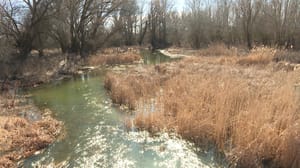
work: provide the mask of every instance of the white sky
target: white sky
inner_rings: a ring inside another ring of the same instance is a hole
[[[174,5],[174,9],[175,7],[178,11],[182,11],[184,7],[184,5],[186,0],[169,0],[170,3]],[[142,4],[144,3],[148,3],[151,1],[149,0],[137,0],[137,2]]]
[[[175,6],[177,9],[178,10],[180,11],[183,10],[184,5],[185,1],[186,0],[172,0],[175,2],[173,2]]]

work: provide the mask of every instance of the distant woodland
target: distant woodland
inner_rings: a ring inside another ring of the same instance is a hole
[[[163,48],[170,46],[200,48],[206,47],[212,43],[223,43],[229,46],[241,45],[250,49],[259,45],[293,49],[300,49],[300,0],[186,0],[184,11],[176,10],[175,1],[165,0],[61,0],[0,0],[0,61],[4,62],[11,59],[25,60],[32,50],[37,50],[41,57],[45,49],[59,49],[64,53],[73,53],[85,57],[102,48],[116,46],[144,45],[152,49]]]

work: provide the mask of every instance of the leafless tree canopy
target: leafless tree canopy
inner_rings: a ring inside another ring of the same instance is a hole
[[[14,48],[20,59],[25,59],[33,49],[38,50],[42,57],[44,48],[59,48],[64,52],[76,53],[85,56],[105,46],[140,45],[151,45],[153,49],[165,47],[172,45],[199,48],[207,46],[211,43],[220,42],[230,45],[245,45],[250,49],[256,45],[265,45],[299,49],[300,45],[300,0],[187,0],[183,11],[176,10],[176,2],[169,0],[0,0],[0,37],[2,41],[6,41],[5,46],[1,45],[2,51],[9,46]]]

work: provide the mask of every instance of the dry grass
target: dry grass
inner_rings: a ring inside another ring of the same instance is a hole
[[[31,103],[24,103],[28,100],[22,96],[19,95],[17,96],[14,90],[11,96],[8,90],[7,94],[0,94],[0,160],[0,168],[5,167],[17,167],[15,163],[21,160],[32,155],[37,151],[42,149],[53,143],[56,138],[59,134],[62,127],[62,123],[50,117],[44,117],[36,121],[32,121],[30,115],[36,113],[37,118],[39,118],[39,109]],[[16,117],[18,116],[24,116],[22,117]]]
[[[281,50],[277,51],[274,57],[273,61],[277,62],[281,61],[285,61],[286,62],[300,64],[300,52],[295,52],[284,50]]]
[[[156,94],[152,92],[155,90],[159,87],[160,83],[160,79],[158,75],[153,74],[153,76],[151,75],[141,75],[143,74],[129,75],[108,73],[106,76],[105,81],[105,88],[112,94],[110,94],[112,101],[116,104],[125,105],[131,109],[135,109],[137,105],[137,101],[142,97],[146,97],[155,95]]]
[[[154,67],[151,69],[168,69],[162,71],[168,77],[159,83],[163,91],[158,92],[161,88],[146,84],[143,90],[151,90],[150,93],[156,92],[155,107],[155,112],[145,112],[149,105],[145,104],[136,108],[137,113],[134,121],[134,125],[141,129],[148,130],[154,132],[165,130],[176,132],[184,138],[192,141],[202,147],[214,146],[220,151],[224,153],[232,167],[300,167],[300,121],[299,106],[297,102],[294,85],[299,76],[299,71],[291,72],[279,71],[275,72],[269,69],[262,70],[255,67],[244,67],[232,65],[224,65],[201,62],[185,60],[181,62],[162,65],[158,68]],[[120,75],[114,79],[113,83],[117,83],[114,90],[130,87],[133,93],[141,84],[146,77],[137,79],[132,71],[129,76]],[[258,56],[261,54],[255,53],[250,63],[265,60],[264,56]],[[145,70],[144,77],[148,71],[153,72],[150,68]],[[176,74],[169,73],[168,68],[173,70]],[[132,101],[137,101],[136,97],[131,97]],[[140,94],[139,99],[143,98],[145,94]],[[271,51],[268,50],[263,52],[269,53]],[[131,94],[123,94],[124,97]],[[149,76],[154,76],[150,72]],[[131,83],[129,80],[136,81]],[[113,95],[114,91],[110,89]]]
[[[275,50],[277,49],[262,47],[260,48],[258,48],[251,50],[249,54],[245,57],[240,59],[237,63],[241,65],[265,65],[271,63],[273,60],[277,51]]]
[[[229,57],[234,56],[238,56],[239,53],[237,48],[233,47],[228,47],[224,44],[211,44],[213,45],[209,45],[208,48],[204,49],[198,50],[197,55],[202,56],[231,56]]]
[[[61,127],[61,123],[51,118],[44,118],[43,120],[35,122],[28,122],[26,119],[17,117],[0,117],[0,167],[18,167],[14,164],[18,161],[32,155],[37,151],[42,149],[46,147],[50,144],[54,142],[55,138],[58,136]]]
[[[107,73],[104,82],[104,87],[110,92],[110,96],[114,104],[125,105],[130,109],[135,109],[139,103],[140,99],[148,99],[156,96],[159,89],[163,83],[173,76],[178,73],[178,69],[174,67],[165,65],[157,65],[154,67],[138,67],[131,69],[126,72],[119,73],[115,73],[111,72]]]
[[[251,83],[243,79],[226,74],[220,72],[219,74],[199,75],[192,75],[186,74],[180,75],[167,82],[164,88],[164,94],[157,98],[163,107],[154,113],[148,114],[139,114],[134,122],[138,127],[152,131],[158,128],[170,130],[174,130],[184,138],[191,140],[203,147],[212,144],[216,145],[220,151],[225,151],[231,160],[231,162],[243,167],[258,167],[265,166],[269,160],[271,164],[285,166],[294,162],[299,162],[299,148],[293,148],[297,151],[287,154],[295,160],[287,161],[279,157],[283,156],[287,146],[293,145],[299,147],[299,137],[294,139],[294,134],[298,135],[299,112],[294,95],[294,88],[288,83],[282,85],[274,88],[270,88],[262,86],[256,86],[250,87]],[[284,79],[284,74],[279,76]],[[292,145],[290,141],[294,142]]]
[[[109,65],[124,64],[133,63],[140,60],[141,58],[139,54],[134,52],[132,52],[128,51],[130,52],[118,53],[107,53],[109,54],[104,53],[98,54],[90,57],[88,61],[89,65],[97,66],[100,65]]]

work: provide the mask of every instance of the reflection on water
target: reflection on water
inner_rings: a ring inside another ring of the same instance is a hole
[[[111,101],[107,96],[103,87],[103,74],[96,77],[92,77],[85,75],[75,81],[75,79],[55,85],[51,85],[32,91],[34,97],[34,101],[40,106],[49,108],[54,112],[54,116],[59,120],[63,121],[67,132],[65,138],[53,144],[42,153],[32,157],[24,161],[24,167],[102,167],[113,168],[134,167],[138,168],[143,167],[201,167],[216,167],[211,161],[204,162],[197,154],[197,149],[190,143],[167,134],[162,134],[158,136],[152,137],[146,132],[125,131],[123,123],[123,118],[121,113],[111,106]]]

